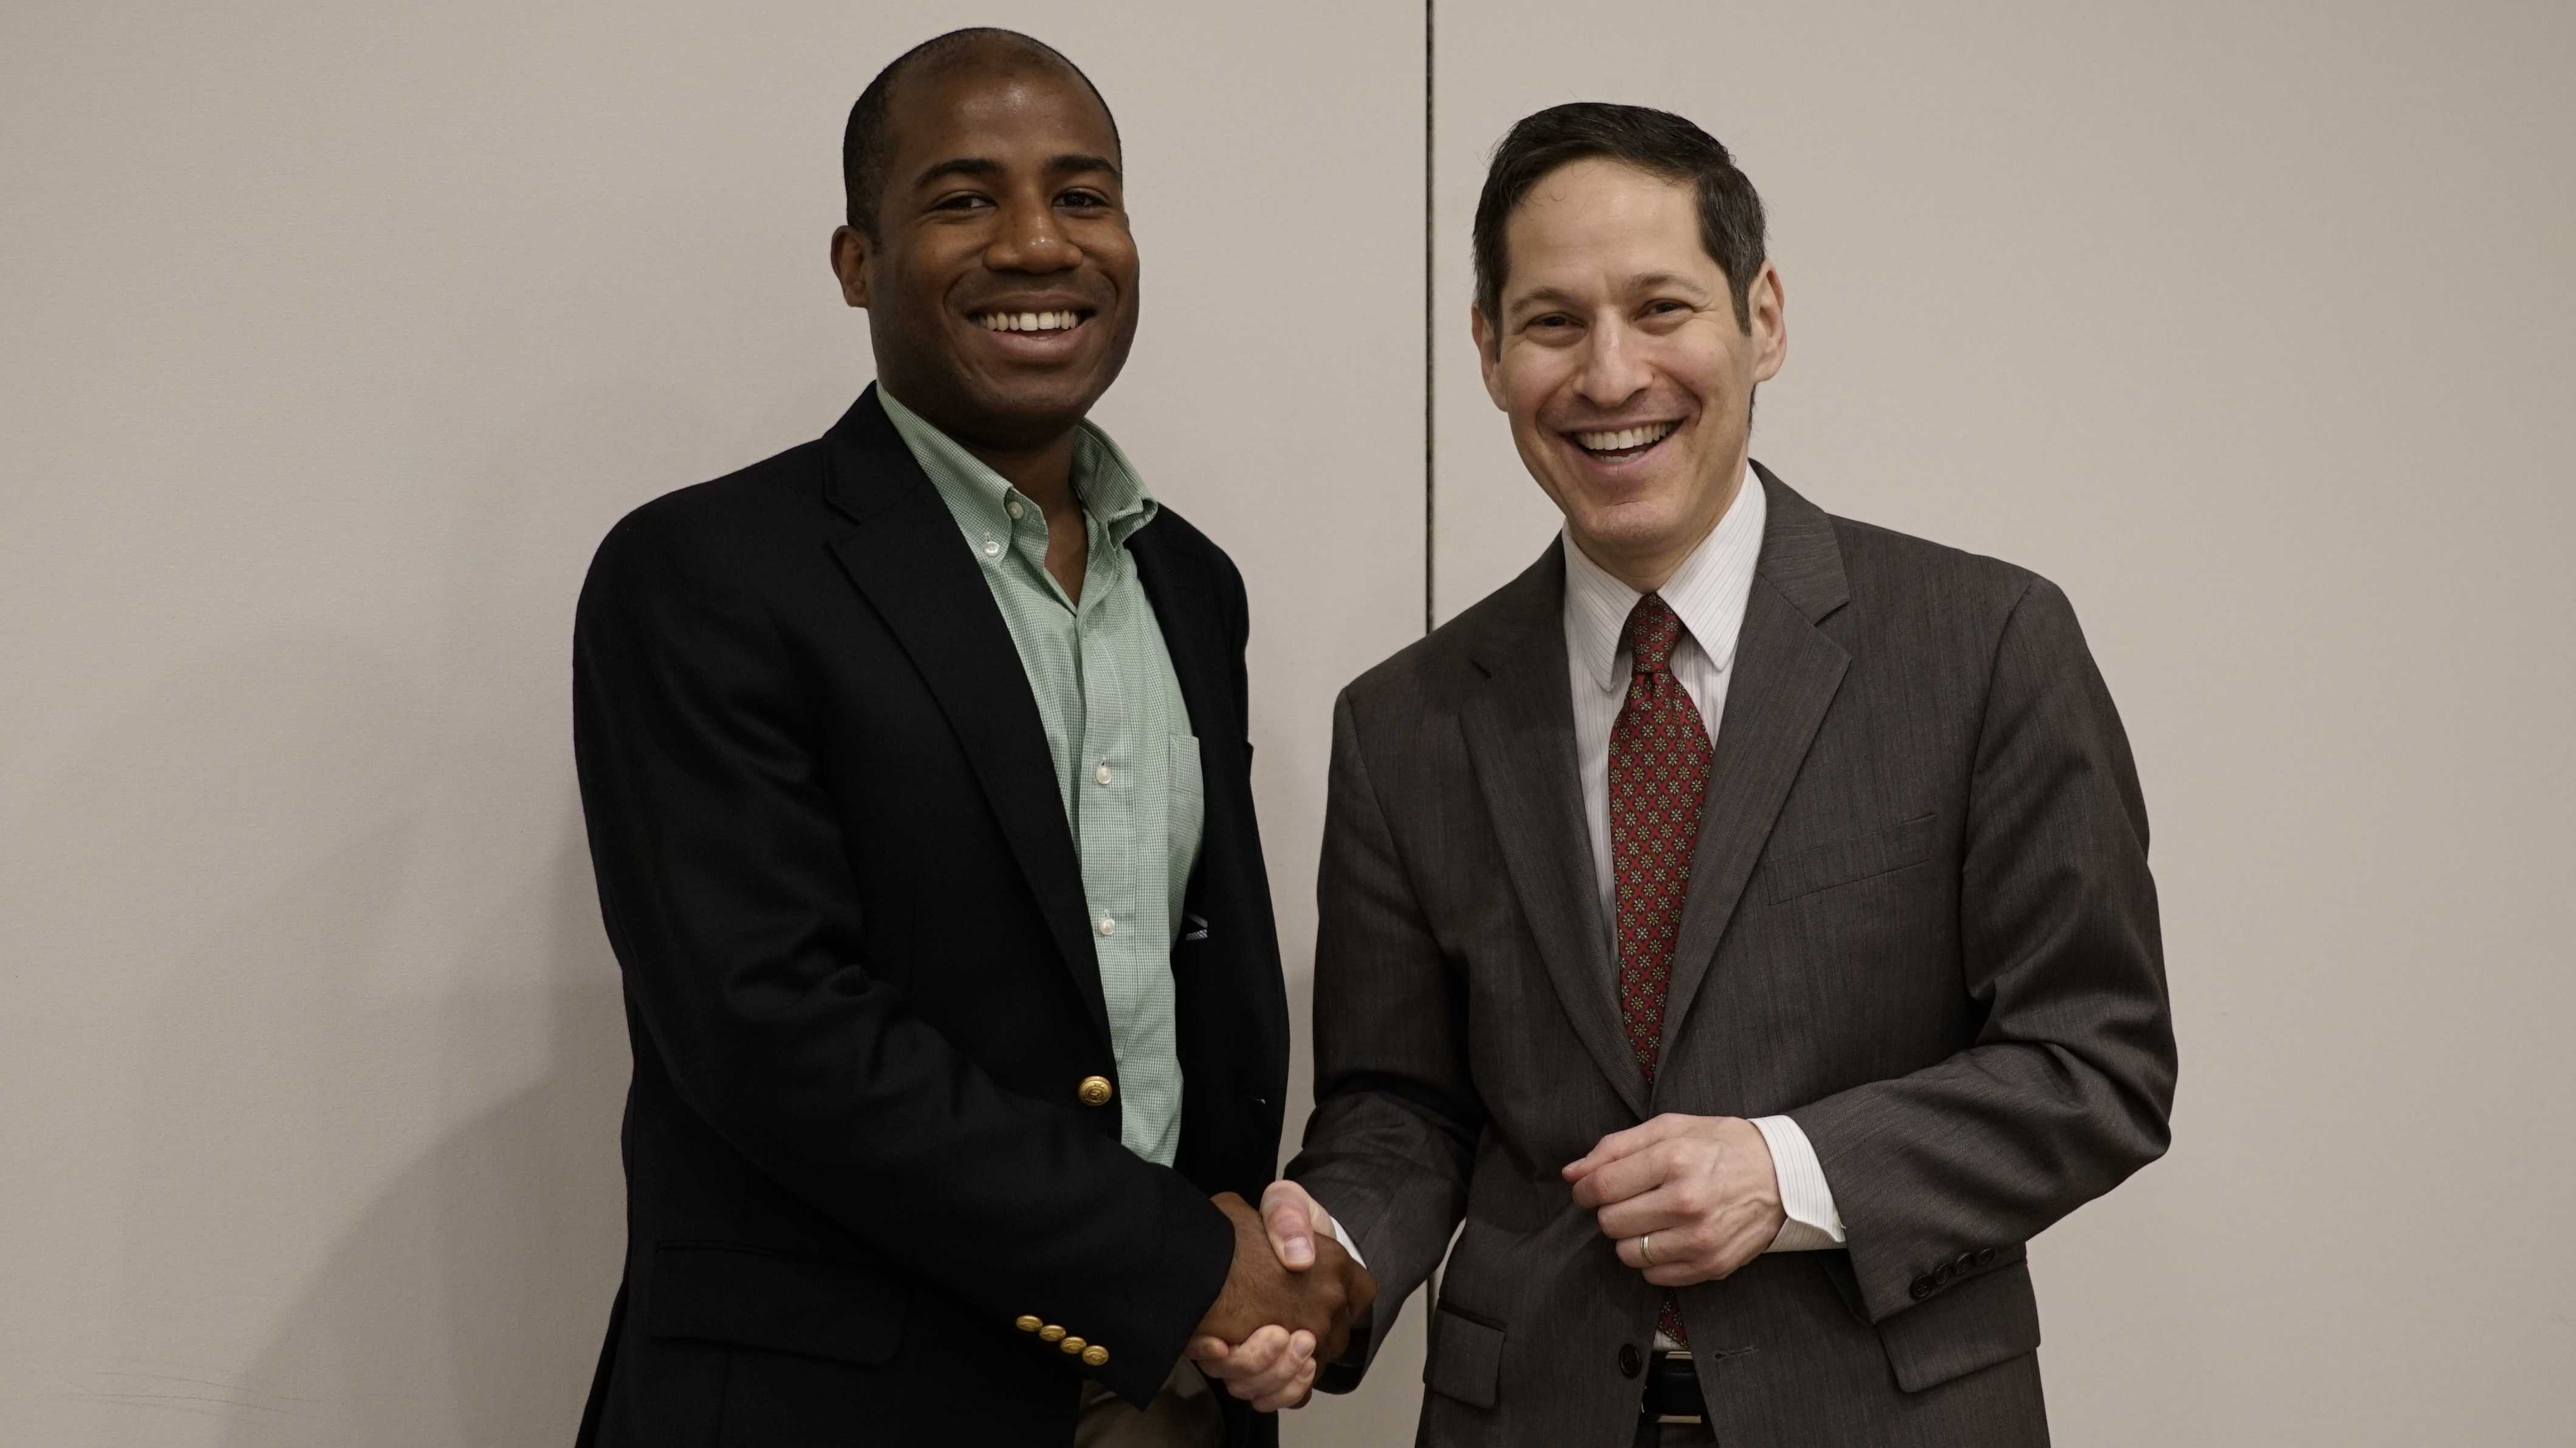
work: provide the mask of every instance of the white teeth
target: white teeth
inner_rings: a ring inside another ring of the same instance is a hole
[[[1670,434],[1679,425],[1673,421],[1654,425],[1609,431],[1579,433],[1575,436],[1578,444],[1587,450],[1597,452],[1618,451],[1645,446]]]
[[[1049,311],[1045,312],[997,312],[985,314],[977,318],[978,324],[989,330],[1027,332],[1069,330],[1079,325],[1081,318],[1074,311]]]

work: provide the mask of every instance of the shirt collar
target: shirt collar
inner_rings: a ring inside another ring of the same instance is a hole
[[[1737,495],[1710,534],[1688,556],[1659,592],[1715,667],[1729,668],[1747,606],[1767,520],[1767,499],[1759,476],[1748,467]],[[1605,693],[1626,683],[1619,666],[1620,645],[1627,618],[1642,595],[1590,559],[1576,543],[1568,529],[1561,538],[1566,567],[1565,624],[1568,648]]]
[[[1017,502],[1024,518],[1038,513],[1038,505],[961,445],[900,402],[881,383],[874,389],[884,411],[971,541],[991,536],[1009,536],[1014,528],[1010,508]],[[1105,432],[1086,420],[1076,431],[1071,470],[1073,488],[1086,513],[1120,544],[1159,514],[1159,504],[1145,489],[1125,454]]]

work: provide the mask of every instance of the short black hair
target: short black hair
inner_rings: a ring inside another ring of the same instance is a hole
[[[1675,182],[1690,181],[1695,190],[1702,247],[1728,277],[1738,327],[1750,332],[1749,289],[1764,262],[1765,215],[1757,192],[1720,142],[1685,117],[1648,107],[1576,101],[1532,114],[1515,124],[1494,150],[1472,228],[1477,308],[1498,332],[1499,310],[1507,263],[1506,230],[1510,216],[1545,175],[1570,162],[1597,157],[1614,160]]]
[[[996,27],[972,27],[947,32],[917,45],[885,66],[861,93],[850,112],[843,139],[842,162],[848,224],[874,243],[880,240],[877,217],[894,145],[889,100],[896,84],[915,67],[927,65],[934,76],[988,56],[1064,69],[1080,80],[1109,117],[1114,145],[1118,144],[1117,122],[1106,101],[1085,73],[1059,51],[1023,33]]]

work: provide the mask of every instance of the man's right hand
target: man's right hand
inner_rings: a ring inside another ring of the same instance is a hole
[[[1266,1192],[1259,1217],[1238,1196],[1227,1192],[1213,1199],[1236,1229],[1235,1259],[1228,1281],[1189,1345],[1188,1356],[1235,1395],[1263,1411],[1303,1405],[1321,1363],[1339,1358],[1347,1349],[1350,1324],[1369,1310],[1376,1293],[1375,1281],[1341,1246],[1322,1207],[1293,1184],[1281,1182]]]

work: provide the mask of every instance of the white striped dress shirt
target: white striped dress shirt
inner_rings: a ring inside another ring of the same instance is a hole
[[[1567,580],[1564,615],[1577,756],[1603,922],[1615,922],[1615,880],[1608,829],[1608,747],[1612,729],[1626,696],[1632,660],[1621,642],[1628,616],[1642,595],[1588,558],[1568,531],[1562,540]],[[1739,634],[1749,600],[1768,516],[1761,480],[1747,468],[1739,493],[1717,525],[1659,591],[1683,623],[1685,633],[1671,655],[1670,670],[1697,707],[1714,745],[1723,711]],[[1786,1221],[1767,1251],[1819,1250],[1842,1246],[1846,1235],[1815,1152],[1802,1128],[1783,1114],[1755,1119],[1774,1160]]]

